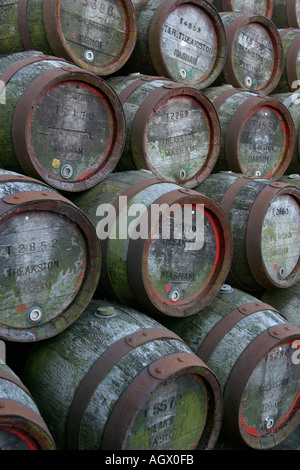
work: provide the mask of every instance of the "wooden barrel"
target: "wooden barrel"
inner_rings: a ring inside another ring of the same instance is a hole
[[[278,310],[281,311],[285,318],[291,323],[300,328],[300,281],[298,283],[286,289],[270,289],[265,292],[261,300],[264,302],[268,303]]]
[[[131,309],[103,301],[92,301],[80,319],[54,341],[41,342],[32,350],[25,368],[23,380],[31,391],[54,437],[58,450],[188,450],[213,448],[220,430],[223,410],[219,384],[215,376],[197,356],[193,354],[180,338],[149,317]]]
[[[294,325],[287,322],[283,315],[270,306],[243,292],[225,284],[221,293],[200,313],[180,321],[176,319],[164,319],[164,325],[180,336],[191,348],[215,373],[220,381],[224,402],[223,428],[230,439],[254,449],[270,449],[284,441],[300,424],[300,392],[299,388],[300,370],[297,350],[296,346],[300,338],[300,329]]]
[[[126,63],[135,45],[137,32],[137,23],[134,8],[130,0],[95,0],[91,1],[71,0],[42,0],[38,2],[27,0],[2,1],[0,7],[0,55],[27,50],[38,50],[44,53],[64,58],[82,68],[101,76],[105,76],[116,72]]]
[[[220,73],[224,65],[227,49],[225,30],[219,14],[213,5],[204,0],[167,0],[163,2],[159,0],[132,0],[136,11],[138,28],[136,45],[130,57],[125,66],[126,73],[137,72],[145,74],[163,76],[178,82],[194,85],[201,89],[210,85]]]
[[[30,393],[15,373],[6,365],[0,362],[0,450],[56,450],[55,444],[47,426],[42,417]]]
[[[209,99],[200,91],[188,85],[153,76],[137,75],[131,76],[110,78],[108,82],[118,95],[123,107],[126,120],[127,136],[125,146],[116,169],[120,171],[138,169],[148,169],[157,176],[180,184],[191,189],[208,176],[216,163],[220,150],[221,132],[218,114]]]
[[[283,175],[283,177],[278,181],[289,184],[294,185],[300,188],[300,175],[299,173],[295,173],[293,174],[289,174]]]
[[[288,184],[231,173],[221,172],[210,176],[195,189],[215,200],[224,210],[228,216],[232,228],[234,245],[233,259],[229,278],[229,283],[247,291],[256,291],[262,288],[286,288],[297,283],[300,275],[300,214],[299,210],[300,196],[299,188]]]
[[[72,192],[85,190],[105,178],[116,166],[122,152],[126,137],[124,112],[115,92],[104,80],[91,73],[55,57],[45,56],[38,52],[17,53],[0,58],[0,80],[6,84],[5,91],[6,105],[0,107],[0,137],[1,151],[0,164],[2,168],[26,174],[39,179],[59,190]]]
[[[271,97],[281,102],[288,110],[293,120],[295,131],[295,139],[294,152],[290,163],[288,167],[285,171],[285,175],[286,174],[300,173],[300,111],[299,107],[300,99],[300,92],[295,92],[293,93],[289,92],[287,93],[272,94]]]
[[[34,179],[2,170],[0,170],[0,304],[0,337],[9,341],[29,343],[57,335],[78,318],[93,296],[99,280],[101,259],[99,244],[94,227],[87,217],[71,202],[49,187]]]
[[[251,13],[261,15],[271,19],[273,10],[273,0],[240,0],[207,0],[211,3],[216,7],[219,12],[234,12]]]
[[[222,137],[219,156],[212,172],[231,171],[248,175],[261,176],[268,179],[277,180],[284,174],[291,162],[295,146],[295,128],[293,119],[288,109],[281,103],[270,96],[264,96],[241,89],[237,89],[229,85],[217,87],[211,87],[204,90],[204,94],[211,100],[218,113],[221,126]]]
[[[272,20],[278,28],[300,28],[300,6],[298,0],[273,0],[273,7]]]
[[[157,178],[149,171],[138,170],[119,173],[113,173],[95,187],[74,197],[74,202],[90,219],[94,224],[100,241],[103,260],[99,289],[96,294],[102,298],[115,299],[121,303],[150,314],[161,316],[166,315],[183,316],[192,314],[205,306],[218,292],[220,284],[227,276],[230,267],[232,254],[232,237],[230,225],[222,209],[211,199],[197,192]]]
[[[225,63],[222,72],[215,82],[215,85],[230,84],[236,88],[240,88],[266,95],[272,92],[276,87],[280,79],[284,66],[284,54],[279,31],[271,20],[265,16],[248,13],[234,12],[224,12],[220,14],[226,33],[228,51]]]
[[[282,43],[284,55],[284,63],[283,72],[277,86],[273,92],[276,93],[286,93],[291,91],[294,92],[300,87],[300,74],[299,65],[300,43],[300,30],[298,29],[289,28],[280,30],[279,31]]]

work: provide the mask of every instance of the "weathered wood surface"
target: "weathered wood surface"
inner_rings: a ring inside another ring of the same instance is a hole
[[[123,77],[114,77],[107,81],[115,90],[122,102],[126,119],[127,137],[123,151],[116,170],[148,169],[158,177],[181,184],[186,187],[191,188],[206,178],[213,168],[219,155],[221,136],[221,132],[219,120],[216,110],[210,101],[203,93],[184,84],[178,84],[173,81],[142,75]]]
[[[245,13],[252,13],[262,15],[271,18],[273,10],[273,0],[207,0],[211,3],[216,7],[219,12],[234,11]]]
[[[234,442],[256,449],[271,449],[283,443],[292,432],[296,430],[300,423],[299,402],[299,390],[300,370],[297,361],[297,350],[294,342],[299,341],[300,329],[290,325],[281,314],[252,296],[226,285],[217,297],[204,310],[193,316],[181,320],[169,318],[163,320],[164,325],[180,336],[199,357],[203,359],[216,374],[221,384],[224,400],[224,409],[223,428],[226,436]],[[275,340],[276,332],[279,336]],[[282,336],[278,333],[282,330]]]
[[[284,66],[282,72],[281,78],[276,87],[273,91],[273,93],[286,93],[291,91],[296,93],[297,89],[299,89],[300,69],[300,53],[300,30],[298,29],[289,28],[279,30],[280,35],[283,49],[284,59]]]
[[[228,215],[232,230],[234,243],[233,259],[230,272],[230,283],[234,283],[244,290],[254,291],[262,288],[283,287],[289,287],[297,282],[299,278],[300,235],[299,200],[299,188],[281,183],[275,183],[262,178],[257,179],[229,172],[222,172],[211,175],[195,189],[200,192],[205,194],[212,198],[223,207]]]
[[[100,284],[98,295],[107,296],[139,310],[154,314],[171,315],[190,315],[208,303],[217,293],[222,279],[226,278],[231,264],[232,248],[232,236],[228,220],[215,202],[204,196],[175,184],[155,179],[153,174],[142,170],[110,174],[103,182],[77,196],[73,200],[78,207],[87,214],[96,228],[102,249],[102,254],[104,261]],[[104,203],[114,205],[111,220],[105,213],[111,206],[105,208]],[[159,222],[157,216],[159,210],[162,216]],[[176,209],[173,215],[169,213]]]
[[[300,327],[300,283],[298,282],[297,284],[287,289],[271,289],[266,291],[263,296],[261,300],[264,302],[268,303],[278,310],[282,312],[283,316],[291,323],[299,327]]]
[[[12,370],[0,360],[0,402],[1,406],[0,411],[0,450],[55,450],[56,447],[52,437],[30,393]]]
[[[98,75],[106,76],[119,70],[128,59],[135,45],[137,30],[135,13],[131,1],[115,0],[62,0],[60,3],[42,0],[26,2],[26,8],[22,7],[25,2],[3,0],[0,4],[1,13],[0,54],[28,50],[39,50],[47,54],[63,57],[81,67]]]
[[[277,180],[284,174],[291,162],[296,142],[294,121],[289,111],[281,102],[270,96],[260,96],[255,93],[241,89],[237,89],[230,85],[208,87],[204,93],[212,102],[217,110],[220,122],[222,135],[219,155],[216,163],[212,171],[213,173],[228,170],[244,174],[264,177],[273,180]]]
[[[25,177],[0,169],[0,192],[1,206],[0,229],[0,282],[1,286],[0,299],[0,337],[9,341],[24,342],[31,342],[47,338],[61,332],[77,319],[91,299],[96,289],[99,279],[101,264],[100,248],[95,230],[91,223],[83,213],[67,199],[61,197],[57,192],[35,180],[30,181]]]
[[[294,150],[291,162],[285,172],[286,175],[291,174],[300,173],[300,111],[299,107],[300,99],[300,92],[289,92],[287,93],[273,93],[270,97],[275,99],[283,103],[288,110],[293,120],[294,125],[295,129],[295,141]]]
[[[175,81],[182,82],[202,88],[209,86],[221,72],[226,56],[226,37],[223,25],[217,10],[206,1],[196,0],[191,2],[171,0],[164,2],[157,0],[139,1],[133,1],[137,16],[138,30],[136,45],[126,65],[126,69],[130,72],[138,72],[153,75],[159,75],[170,78]]]
[[[280,180],[281,182],[290,184],[294,185],[299,188],[300,188],[300,174],[298,173],[292,173],[294,174],[289,174],[283,175],[283,176]]]
[[[72,66],[67,62],[51,56],[44,56],[38,52],[27,51],[2,57],[0,61],[0,79],[6,82],[5,93],[6,104],[0,108],[0,142],[2,150],[0,160],[2,168],[27,174],[45,181],[50,185],[62,191],[82,191],[101,180],[114,169],[121,155],[125,140],[125,119],[122,107],[115,92],[104,80],[76,66]],[[25,59],[33,63],[23,63]],[[14,66],[19,69],[14,72]]]
[[[272,20],[278,28],[299,28],[300,24],[300,5],[298,0],[273,0],[273,7]]]
[[[272,92],[276,87],[280,79],[284,66],[284,53],[279,32],[271,20],[265,16],[248,13],[234,12],[224,12],[220,14],[226,33],[228,51],[225,63],[222,72],[214,83],[220,85],[226,83],[230,84],[237,88],[240,88],[266,95]]]
[[[214,446],[220,430],[222,407],[219,385],[214,375],[180,339],[170,336],[165,328],[145,315],[128,308],[102,301],[92,301],[80,319],[54,341],[37,345],[29,356],[23,376],[46,420],[59,449],[114,450],[155,450],[168,449],[189,450]],[[89,371],[93,369],[94,385],[86,387],[78,406],[71,407],[82,380],[86,381]],[[111,363],[107,371],[105,364],[100,361],[107,355]],[[120,406],[119,414],[115,418],[114,410]],[[73,418],[72,422],[68,422],[69,411]],[[125,404],[122,396],[128,394]],[[152,329],[156,329],[157,335],[153,336]],[[81,421],[81,433],[77,428]],[[95,368],[98,360],[98,374]],[[207,402],[207,392],[211,398]],[[104,369],[103,376],[98,375]],[[119,343],[124,345],[116,348]]]

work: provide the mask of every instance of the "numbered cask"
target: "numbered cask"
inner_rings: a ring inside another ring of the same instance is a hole
[[[138,30],[135,48],[125,66],[127,73],[138,72],[145,74],[163,76],[178,82],[184,82],[202,89],[210,85],[220,73],[224,65],[227,49],[225,30],[219,14],[214,6],[203,0],[168,0],[164,2],[157,0],[133,0],[137,18]]]
[[[194,191],[155,177],[151,172],[139,170],[119,173],[113,173],[95,187],[74,197],[73,201],[93,221],[100,242],[103,261],[100,283],[97,296],[114,300],[154,316],[174,315],[179,316],[191,315],[211,301],[217,293],[221,281],[227,277],[231,262],[232,252],[232,236],[229,222],[222,209],[211,199]]]
[[[273,0],[273,5],[272,20],[278,28],[299,28],[300,24],[300,6],[298,0]]]
[[[102,78],[60,59],[33,51],[0,57],[0,79],[5,85],[5,106],[0,107],[0,118],[1,128],[0,133],[1,153],[0,164],[2,168],[26,174],[43,181],[58,190],[71,192],[85,190],[103,179],[115,168],[122,152],[125,140],[125,119],[123,109],[115,92]]]
[[[286,183],[269,181],[265,179],[225,172],[221,172],[210,176],[195,189],[214,199],[227,213],[232,229],[234,246],[232,263],[229,278],[231,284],[251,292],[264,288],[286,288],[297,283],[299,279],[300,253],[300,241],[299,188]]]
[[[220,151],[221,133],[218,115],[212,103],[201,91],[185,84],[158,77],[132,74],[132,76],[110,78],[108,82],[114,89],[122,103],[126,119],[127,137],[123,152],[117,166],[117,170],[148,169],[157,176],[190,188],[195,186],[208,176],[216,163]]]
[[[300,63],[299,59],[300,55],[300,29],[287,28],[289,29],[283,29],[279,31],[283,47],[284,57],[284,63],[283,72],[277,86],[274,91],[276,93],[280,93],[295,92],[299,88],[300,82]]]
[[[57,335],[78,318],[93,296],[99,280],[101,259],[99,244],[94,227],[87,217],[71,202],[56,191],[34,179],[0,169],[0,282],[1,286],[0,299],[0,337],[12,342],[29,343]]]
[[[54,341],[50,340],[39,344],[31,352],[24,371],[24,381],[33,395],[54,437],[58,449],[81,450],[179,450],[209,449],[214,447],[221,425],[223,410],[219,384],[216,377],[179,337],[151,318],[135,310],[115,304],[94,300],[89,305],[80,319]]]
[[[223,429],[229,437],[237,443],[255,449],[271,449],[283,442],[300,425],[299,394],[300,370],[297,349],[300,336],[300,329],[286,320],[283,315],[270,305],[260,301],[254,297],[228,285],[224,285],[220,294],[202,311],[192,317],[185,318],[180,322],[176,319],[164,319],[164,324],[182,338],[191,348],[215,373],[220,381],[224,402]]]
[[[27,50],[39,50],[46,54],[64,58],[82,68],[101,76],[105,76],[116,72],[126,63],[135,45],[137,32],[137,23],[134,9],[130,0],[89,0],[85,2],[78,0],[42,0],[38,2],[30,0],[13,0],[9,2],[1,2],[0,9],[0,55]]]
[[[284,53],[279,31],[271,20],[264,16],[250,13],[232,12],[224,12],[220,14],[226,32],[227,44],[228,50],[225,63],[221,73],[215,83],[219,85],[226,83],[230,84],[236,88],[240,88],[267,95],[275,89],[279,81],[283,71],[284,65]]]
[[[271,97],[281,102],[288,110],[293,120],[295,131],[295,140],[294,151],[291,162],[288,167],[285,171],[285,173],[282,177],[288,174],[300,173],[300,116],[299,109],[300,97],[300,93],[296,92],[288,92],[286,93],[275,93],[271,95]]]
[[[39,410],[29,391],[14,372],[5,364],[0,362],[0,450],[19,450],[23,451],[28,450],[56,450],[56,446],[47,426],[41,415]]]
[[[237,12],[258,14],[266,17],[271,19],[273,11],[273,0],[213,0],[207,0],[211,3],[216,7],[219,12]]]
[[[286,289],[270,289],[265,292],[261,300],[270,304],[278,310],[280,310],[285,317],[291,323],[300,328],[300,282]]]
[[[260,176],[274,180],[279,179],[287,170],[292,160],[296,141],[294,121],[289,111],[281,102],[270,96],[265,96],[227,85],[207,88],[203,93],[210,99],[218,113],[221,127],[221,142],[219,156],[212,172],[231,171],[248,175]]]

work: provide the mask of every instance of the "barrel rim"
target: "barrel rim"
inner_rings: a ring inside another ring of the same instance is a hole
[[[19,203],[5,203],[4,198],[0,199],[0,221],[1,225],[15,215],[16,210],[18,214],[29,211],[48,211],[60,214],[75,223],[81,233],[85,243],[88,261],[80,289],[74,296],[72,301],[68,305],[66,309],[53,319],[48,322],[40,324],[34,324],[25,330],[30,336],[24,334],[24,330],[16,327],[8,327],[5,325],[0,325],[0,332],[2,337],[7,337],[10,341],[23,342],[28,342],[37,341],[57,335],[80,316],[84,308],[91,299],[97,287],[100,276],[100,269],[102,258],[100,247],[96,234],[95,229],[88,217],[70,201],[57,193],[49,192],[44,187],[41,191],[45,194],[43,199],[34,197]],[[62,326],[62,317],[66,320]],[[27,192],[20,192],[21,195]]]
[[[226,12],[235,11],[237,10],[234,10],[234,6],[232,4],[232,0],[221,0],[222,12]],[[272,18],[273,8],[273,0],[265,0],[266,8],[264,15],[270,19]]]
[[[14,113],[12,129],[13,143],[16,157],[21,167],[26,174],[35,178],[44,180],[49,185],[59,190],[74,192],[80,191],[88,189],[104,179],[116,166],[120,158],[125,144],[126,135],[126,128],[124,110],[114,90],[104,80],[97,76],[76,66],[66,63],[66,66],[54,68],[39,75],[26,87],[17,103]],[[50,173],[40,164],[38,159],[34,154],[30,144],[30,124],[31,118],[35,105],[40,97],[50,88],[61,83],[67,83],[72,80],[81,80],[86,84],[92,86],[99,93],[104,92],[106,101],[111,113],[114,118],[114,127],[111,147],[100,164],[99,171],[88,172],[76,181],[69,182]]]
[[[250,14],[245,13],[240,15],[232,21],[226,29],[226,35],[228,46],[228,50],[225,63],[223,69],[223,73],[227,83],[231,84],[237,88],[243,88],[249,91],[255,92],[266,95],[270,94],[275,89],[279,82],[284,68],[284,52],[279,32],[272,20],[262,15]],[[275,54],[273,71],[269,81],[262,88],[255,90],[251,90],[238,80],[234,72],[233,61],[233,46],[240,29],[241,28],[252,23],[257,23],[263,27],[267,32],[268,35],[271,39]],[[228,12],[223,15],[232,15]]]
[[[161,50],[160,33],[166,18],[176,7],[183,5],[186,3],[202,8],[207,15],[212,20],[218,35],[218,51],[215,64],[211,71],[211,73],[206,75],[204,79],[190,84],[191,86],[196,85],[198,89],[205,88],[214,82],[221,73],[225,63],[227,51],[227,44],[225,28],[218,12],[214,5],[206,1],[200,0],[167,0],[156,8],[150,24],[148,34],[149,52],[152,64],[157,74],[174,79],[165,61],[163,51]]]

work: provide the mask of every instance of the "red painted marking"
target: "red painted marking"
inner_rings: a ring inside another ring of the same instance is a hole
[[[165,290],[167,293],[170,292],[171,287],[170,286],[168,283],[165,287]]]
[[[278,264],[275,264],[273,267],[276,272],[278,269]]]
[[[26,312],[27,310],[26,304],[25,306],[24,304],[22,305],[17,306],[17,312],[18,314],[22,314]]]
[[[72,34],[72,38],[75,39],[76,39],[76,36],[73,32]]]

